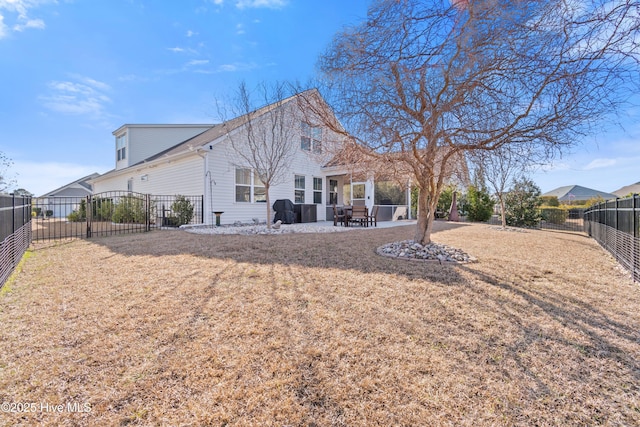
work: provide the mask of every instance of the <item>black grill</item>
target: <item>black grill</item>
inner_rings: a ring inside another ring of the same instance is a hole
[[[273,209],[275,213],[274,218],[274,222],[279,220],[285,224],[290,224],[294,223],[295,219],[294,209],[294,205],[292,201],[288,199],[277,199],[273,205]]]

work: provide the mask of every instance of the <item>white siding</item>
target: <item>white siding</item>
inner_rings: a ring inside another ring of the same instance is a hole
[[[126,155],[124,160],[118,162],[116,157],[116,169],[119,170],[133,165],[189,139],[211,128],[211,126],[201,125],[127,125],[122,128],[127,135],[126,150]],[[124,131],[120,131],[117,135],[122,135]]]
[[[266,208],[265,203],[247,203],[235,201],[235,164],[241,163],[230,148],[229,140],[224,140],[214,146],[213,150],[209,154],[209,170],[215,183],[205,197],[210,199],[205,208],[206,211],[225,211],[220,220],[222,224],[231,224],[237,221],[246,222],[251,222],[253,218],[257,218],[261,221],[266,221]],[[324,221],[326,217],[327,182],[319,162],[315,156],[300,149],[299,144],[296,144],[296,153],[289,170],[283,183],[270,187],[270,202],[272,206],[276,199],[288,199],[294,202],[294,175],[305,175],[305,204],[313,204],[313,177],[323,178],[323,186],[322,203],[317,206],[317,221]]]
[[[137,192],[156,195],[204,195],[204,159],[195,153],[188,157],[176,160],[166,161],[153,167],[131,168],[127,171],[117,172],[111,176],[101,177],[94,185],[94,193],[110,191],[126,191],[128,187],[128,181],[132,179],[132,191]]]

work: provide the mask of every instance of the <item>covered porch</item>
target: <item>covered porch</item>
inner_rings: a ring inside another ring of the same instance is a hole
[[[373,175],[363,176],[358,176],[351,173],[336,171],[335,174],[326,176],[326,182],[327,194],[325,207],[327,221],[333,222],[334,213],[333,209],[334,205],[340,210],[345,207],[356,206],[366,206],[369,214],[375,212],[374,207],[377,207],[377,222],[383,222],[405,220],[411,219],[411,192],[409,184],[401,186],[394,182],[382,180],[375,181]]]

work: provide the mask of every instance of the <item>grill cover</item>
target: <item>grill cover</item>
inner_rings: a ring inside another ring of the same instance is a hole
[[[295,222],[294,205],[292,201],[288,199],[277,199],[273,205],[273,209],[275,212],[274,218],[274,222],[279,220],[285,224],[291,224]]]

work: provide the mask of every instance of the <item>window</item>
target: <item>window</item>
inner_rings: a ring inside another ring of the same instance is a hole
[[[336,204],[337,206],[338,202],[338,181],[336,180],[330,179],[329,182],[329,201],[328,201],[330,205]]]
[[[122,135],[117,137],[116,140],[117,159],[118,161],[123,160],[126,158],[126,133]]]
[[[129,192],[133,192],[133,178],[129,178],[127,182],[127,191]]]
[[[322,202],[322,182],[323,182],[322,178],[318,178],[314,177],[313,180],[313,187],[314,191],[313,196],[313,200],[314,204],[321,204]]]
[[[295,175],[295,203],[305,203],[305,176],[299,175]]]
[[[235,198],[236,202],[251,202],[251,169],[236,168],[236,196]]]
[[[266,202],[266,193],[264,185],[257,173],[252,173],[252,170],[248,168],[236,168],[236,194],[235,198],[236,202],[244,202],[248,203],[255,202]]]
[[[322,153],[322,128],[317,126],[312,126],[307,123],[303,122],[301,124],[302,135],[301,138],[301,149],[307,151],[312,151],[315,153]]]
[[[253,176],[253,188],[254,202],[266,203],[266,193],[264,185],[256,171]]]

